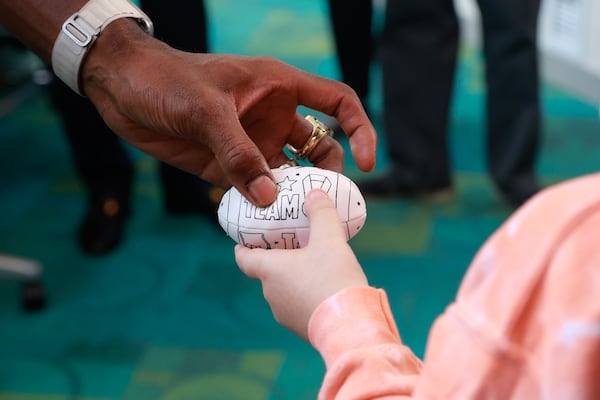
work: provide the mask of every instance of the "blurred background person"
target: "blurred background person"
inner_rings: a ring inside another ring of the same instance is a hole
[[[373,6],[372,0],[329,0],[329,13],[335,45],[336,52],[342,81],[352,87],[358,95],[366,111],[370,114],[367,99],[370,88],[370,67],[373,55],[373,38],[372,28]]]
[[[78,229],[77,237],[79,245],[84,252],[91,255],[101,255],[113,251],[121,242],[125,225],[131,211],[131,194],[134,177],[134,164],[127,148],[119,137],[108,128],[92,103],[76,94],[56,77],[52,86],[52,101],[63,122],[77,172],[82,180],[88,195],[87,209]],[[208,52],[207,16],[203,0],[175,0],[167,2],[156,0],[141,0],[141,6],[155,24],[155,34],[157,38],[180,50],[201,53]],[[220,191],[212,185],[191,174],[161,162],[159,168],[165,211],[170,214],[201,214],[214,222],[216,217],[216,204]]]
[[[389,170],[384,176],[358,183],[364,195],[444,199],[454,194],[447,136],[449,112],[459,39],[459,25],[453,0],[406,0],[387,2],[381,48],[381,58],[383,77],[383,104],[384,131],[390,163]],[[537,44],[537,22],[540,0],[477,0],[482,17],[483,49],[487,90],[487,158],[490,174],[497,189],[512,206],[520,205],[540,189],[535,170],[535,162],[540,144],[541,128]]]

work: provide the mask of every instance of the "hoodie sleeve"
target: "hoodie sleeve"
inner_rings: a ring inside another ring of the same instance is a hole
[[[346,289],[332,296],[320,305],[313,314],[309,323],[309,341],[321,354],[325,362],[327,370],[318,399],[354,399],[401,398],[410,397],[416,385],[422,366],[421,361],[402,342],[390,309],[386,293],[382,290],[370,287],[357,287]]]
[[[481,248],[470,267],[455,300],[435,322],[430,333],[423,365],[402,342],[393,319],[385,292],[371,287],[348,288],[325,300],[315,311],[309,323],[309,340],[324,358],[327,369],[319,399],[398,399],[410,397],[431,399],[534,398],[597,399],[600,390],[600,305],[600,172],[559,184],[540,193],[508,219]]]

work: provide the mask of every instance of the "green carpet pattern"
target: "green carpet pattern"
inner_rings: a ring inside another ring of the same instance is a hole
[[[277,400],[281,399],[314,400],[325,368],[319,356],[305,343],[276,324],[262,296],[260,285],[240,274],[233,260],[233,242],[209,220],[201,217],[169,217],[163,213],[155,160],[134,151],[137,169],[134,191],[134,211],[123,246],[105,258],[89,258],[79,252],[73,236],[84,209],[85,195],[73,169],[62,128],[42,88],[28,91],[25,102],[0,119],[0,251],[40,260],[44,266],[44,283],[50,301],[46,309],[37,313],[24,313],[19,305],[19,282],[0,278],[0,400],[214,399]],[[452,299],[468,264],[483,241],[512,212],[496,194],[487,176],[484,155],[484,98],[483,67],[478,49],[462,48],[451,117],[451,150],[458,196],[448,203],[434,204],[401,200],[369,201],[367,225],[351,242],[373,285],[387,288],[402,336],[418,355],[423,354],[430,324]],[[339,76],[324,2],[285,2],[274,0],[222,0],[210,2],[211,38],[214,52],[275,56],[311,72],[334,78]],[[600,124],[596,108],[545,82],[543,89],[544,113],[544,139],[538,167],[547,185],[600,169]],[[371,98],[374,122],[381,133],[381,87],[379,68],[375,62]],[[348,155],[346,173],[353,179],[365,178]],[[385,170],[385,141],[381,138],[376,173]],[[12,91],[2,87],[0,105]]]

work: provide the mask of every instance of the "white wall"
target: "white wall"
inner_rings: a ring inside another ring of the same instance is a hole
[[[544,57],[545,76],[554,83],[595,104],[600,104],[600,0],[544,0],[540,19],[540,48]]]
[[[542,0],[539,24],[539,43],[542,59],[542,72],[545,79],[568,91],[574,95],[594,104],[600,104],[600,0]],[[463,39],[472,44],[480,44],[479,11],[474,0],[454,0],[461,22]]]

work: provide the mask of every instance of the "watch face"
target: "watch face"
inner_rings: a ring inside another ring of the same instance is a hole
[[[145,18],[140,18],[139,17],[138,22],[144,31],[153,36],[154,34],[154,27],[152,21],[148,18],[150,17],[145,16]]]

